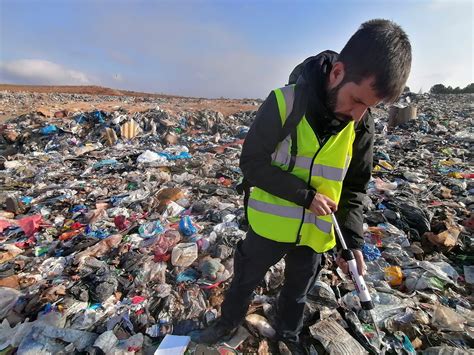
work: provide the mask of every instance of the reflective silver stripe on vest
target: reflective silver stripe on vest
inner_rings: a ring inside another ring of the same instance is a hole
[[[345,164],[345,168],[348,169],[349,166],[351,161],[351,156],[347,155],[346,158]]]
[[[330,233],[332,229],[332,223],[326,221],[319,218],[311,212],[307,210],[305,214],[304,223],[310,223],[314,224],[322,231],[326,233]]]
[[[316,177],[322,177],[329,180],[338,181],[342,181],[348,168],[346,167],[342,169],[318,164],[312,166],[311,176]],[[288,153],[291,142],[291,134],[289,134],[280,144],[277,150],[272,155],[273,162],[288,166],[292,156]],[[293,107],[295,95],[294,94],[294,86],[290,85],[291,86],[286,86],[280,89],[284,97],[286,108],[286,119],[290,114]],[[312,158],[297,156],[295,160],[295,167],[296,167],[308,170],[311,168]],[[346,166],[347,164],[347,158],[346,160]]]
[[[351,160],[351,156],[347,155],[346,158],[345,166],[343,170],[343,179],[344,179],[349,168]]]
[[[286,115],[285,120],[288,118],[293,108],[294,100],[295,96],[294,91],[294,85],[289,85],[280,89],[283,95],[285,100],[286,110]]]
[[[337,168],[319,164],[314,164],[312,168],[311,175],[314,177],[321,177],[325,178],[329,180],[338,181],[342,181],[348,168]],[[278,149],[278,151],[272,155],[273,161],[284,165],[288,165],[291,157],[288,153],[283,151],[283,149]],[[309,170],[311,166],[312,158],[306,157],[297,156],[295,160],[295,167],[304,169]],[[284,148],[289,146],[289,142],[287,143],[285,139],[280,146],[280,148]]]
[[[290,161],[291,157],[288,153],[291,141],[291,133],[281,142],[277,150],[272,155],[273,162],[277,162],[284,165],[288,165]],[[285,101],[286,109],[286,113],[285,122],[292,110],[294,102],[294,85],[290,85],[284,87],[280,89],[283,95]]]
[[[252,208],[258,211],[282,217],[288,218],[301,219],[302,215],[302,207],[296,206],[284,206],[272,204],[252,199],[249,199],[248,203],[248,207]],[[307,210],[304,219],[304,223],[311,223],[316,225],[318,229],[326,233],[330,233],[332,229],[332,223],[326,221],[316,217],[313,213]]]
[[[342,181],[344,177],[345,173],[344,169],[336,168],[319,164],[314,164],[312,170],[311,175],[314,176],[320,176],[325,178],[329,180],[338,181]]]
[[[289,134],[280,144],[279,148],[272,154],[272,158],[273,162],[277,162],[284,165],[288,165],[290,161],[291,157],[288,153],[288,150],[291,142],[291,138]]]

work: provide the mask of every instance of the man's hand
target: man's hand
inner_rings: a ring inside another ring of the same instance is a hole
[[[352,249],[355,258],[358,269],[359,274],[363,277],[366,273],[367,269],[367,267],[365,263],[362,251],[358,249]],[[341,256],[341,252],[338,252],[336,260],[336,262],[340,269],[346,274],[348,274],[348,265],[346,261]]]
[[[318,193],[316,193],[312,201],[309,209],[312,212],[316,215],[319,216],[327,215],[333,212],[337,211],[337,204],[332,200],[326,196],[322,194]]]

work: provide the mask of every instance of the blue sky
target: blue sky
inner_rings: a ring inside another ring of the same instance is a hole
[[[185,0],[164,1],[120,0],[0,0],[0,82],[31,84],[91,84],[123,89],[203,97],[264,98],[271,89],[284,85],[293,67],[307,57],[326,49],[339,51],[362,22],[374,18],[390,19],[400,24],[410,36],[413,49],[413,64],[408,84],[413,91],[426,91],[436,83],[463,87],[473,81],[473,2],[456,0],[444,1],[390,1],[386,0],[370,1],[249,1],[243,0],[213,1]]]

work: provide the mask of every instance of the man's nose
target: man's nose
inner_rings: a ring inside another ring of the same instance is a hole
[[[367,107],[364,105],[359,105],[353,109],[351,113],[352,119],[356,122],[360,121],[363,117],[365,114],[367,110]]]

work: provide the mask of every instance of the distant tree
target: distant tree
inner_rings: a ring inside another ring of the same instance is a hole
[[[431,87],[430,92],[430,93],[437,94],[453,94],[470,93],[474,93],[474,83],[472,83],[463,88],[462,90],[459,86],[453,89],[451,86],[446,87],[442,84],[437,84]]]
[[[432,86],[430,90],[430,93],[437,94],[445,94],[447,90],[446,91],[446,87],[442,84],[437,84],[433,86]]]
[[[468,85],[463,89],[462,90],[463,93],[474,93],[474,83],[472,83]]]

